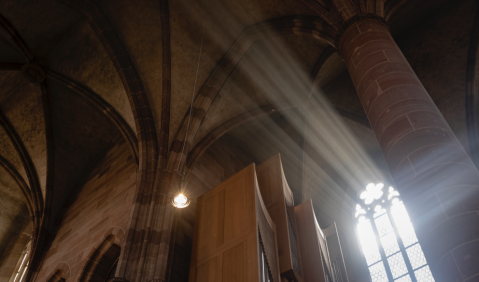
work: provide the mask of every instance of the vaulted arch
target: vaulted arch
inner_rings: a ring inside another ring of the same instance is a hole
[[[102,43],[118,73],[125,89],[136,124],[137,135],[139,146],[139,164],[138,168],[140,177],[138,179],[137,189],[138,197],[142,199],[136,203],[137,207],[134,210],[132,224],[129,229],[131,241],[136,236],[142,236],[143,232],[137,232],[137,230],[147,228],[146,226],[142,226],[142,221],[135,220],[142,214],[151,211],[150,206],[154,203],[155,195],[154,184],[158,167],[158,144],[155,124],[150,106],[144,85],[138,71],[133,62],[125,45],[99,4],[95,1],[62,0],[56,1],[84,15]],[[131,243],[125,251],[125,258],[129,259],[128,267],[125,260],[119,263],[121,271],[125,271],[127,267],[133,269],[132,272],[141,277],[142,273],[141,256],[146,255],[135,251],[137,249],[147,251],[148,248],[138,247],[134,250],[135,242],[129,242]],[[147,245],[151,242],[146,241]],[[152,224],[147,222],[146,225]]]
[[[180,159],[185,159],[185,156],[181,157],[181,154],[187,130],[188,134],[185,147],[185,155],[189,150],[192,142],[206,114],[214,99],[233,70],[253,43],[259,40],[277,36],[282,36],[290,34],[297,34],[308,35],[326,42],[330,45],[334,46],[334,31],[321,19],[317,17],[297,16],[299,17],[284,17],[263,22],[252,26],[245,29],[226,53],[212,72],[207,79],[196,96],[193,105],[191,121],[188,119],[189,110],[185,115],[172,143],[168,158],[168,163],[165,170],[172,172],[177,167]],[[184,163],[179,163],[180,172],[183,168]]]
[[[46,76],[51,79],[60,83],[69,88],[73,90],[82,97],[108,117],[109,120],[115,125],[129,145],[130,150],[135,159],[138,165],[139,160],[138,151],[138,141],[135,135],[130,127],[121,115],[107,102],[97,94],[91,90],[84,86],[76,82],[62,74],[51,70],[47,70]]]

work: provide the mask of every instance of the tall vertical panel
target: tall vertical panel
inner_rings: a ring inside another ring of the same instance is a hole
[[[217,215],[224,214],[224,191],[220,191],[219,193],[214,193],[209,197],[205,197],[204,201],[201,206],[201,210],[200,214],[205,216],[200,216],[198,219],[198,227],[199,231],[198,242],[198,248],[200,253],[206,254],[211,251],[211,246],[217,246],[218,242],[222,242],[223,230],[223,225],[224,220],[219,216],[206,216],[211,214]]]
[[[301,266],[300,251],[297,243],[295,239],[295,234],[296,230],[293,210],[294,204],[292,194],[284,175],[280,155],[279,153],[264,162],[257,167],[258,184],[261,192],[261,196],[269,214],[276,227],[277,243],[279,258],[279,265],[281,276],[292,281],[302,281],[301,276]],[[287,208],[291,209],[291,217],[288,216]]]
[[[258,184],[260,188],[262,198],[264,203],[267,207],[273,203],[277,200],[277,192],[275,188],[281,184],[276,181],[277,177],[274,176],[278,173],[275,171],[275,167],[268,166],[268,161],[265,162],[258,166],[257,170],[258,178]]]
[[[190,269],[190,282],[258,282],[260,273],[259,266],[259,221],[257,217],[259,213],[267,220],[266,224],[271,232],[268,241],[264,242],[269,250],[274,250],[267,259],[275,268],[271,276],[275,277],[274,282],[280,282],[277,261],[275,226],[262,203],[257,184],[254,163],[201,196],[197,200],[196,218]]]
[[[217,195],[218,199],[218,218],[216,234],[216,247],[220,247],[224,242],[224,238],[225,234],[224,235],[225,225],[225,190],[221,190]]]
[[[325,282],[325,270],[323,267],[323,259],[322,259],[320,242],[317,236],[321,236],[316,228],[317,222],[315,218],[314,212],[311,200],[307,200],[300,205],[296,206],[295,211],[300,245],[302,250],[303,276],[304,282]]]
[[[240,282],[247,281],[247,269],[246,244],[242,243],[238,245],[227,251],[223,255],[223,281],[234,282]]]
[[[246,199],[246,193],[245,180],[246,179],[242,178],[237,181],[226,187],[225,192],[225,233],[225,241],[231,240],[238,236],[247,231],[247,214],[245,211],[247,210]]]

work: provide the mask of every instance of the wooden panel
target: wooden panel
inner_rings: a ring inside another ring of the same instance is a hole
[[[216,247],[220,247],[224,242],[225,232],[224,233],[225,225],[225,191],[223,190],[218,192],[218,220],[216,234]]]
[[[261,164],[256,168],[256,172],[258,180],[258,183],[263,201],[266,207],[269,208],[270,205],[283,198],[281,190],[277,189],[279,187],[283,187],[282,183],[280,161],[280,156],[281,155],[277,154]]]
[[[234,282],[242,282],[247,281],[247,260],[245,246],[245,242],[238,245],[227,251],[223,255],[223,281]]]
[[[225,206],[224,219],[225,241],[231,240],[238,236],[242,235],[248,231],[247,224],[247,215],[248,213],[246,200],[247,194],[245,182],[245,178],[242,178],[225,188]]]
[[[275,224],[277,235],[278,247],[277,245],[280,264],[280,270],[281,268],[281,259],[284,255],[285,252],[289,252],[290,251],[289,244],[287,245],[280,243],[282,242],[286,242],[290,239],[286,237],[288,234],[284,232],[279,232],[277,231],[282,229],[281,228],[287,224],[285,217],[281,217],[282,212],[278,210],[282,208],[277,203],[275,204],[270,206],[267,210],[270,215],[272,220]]]
[[[218,246],[223,243],[224,223],[224,190],[223,190],[204,198],[202,204],[197,206],[200,208],[199,215],[197,219],[199,232],[197,236],[198,240],[197,244],[199,253],[206,254],[210,252],[214,246]]]
[[[197,268],[196,273],[196,281],[199,282],[217,282],[217,273],[218,263],[217,258],[215,258],[205,263]]]
[[[276,226],[276,230],[278,246],[279,263],[279,267],[281,275],[291,280],[301,281],[300,275],[294,270],[290,242],[295,240],[290,240],[288,216],[287,209],[287,205],[293,211],[294,205],[292,193],[285,178],[279,153],[261,164],[256,169],[259,187],[261,192],[261,196],[273,221]],[[295,225],[294,212],[292,212],[291,222],[294,231],[297,232]],[[299,264],[301,269],[301,253],[299,249],[299,244],[295,244],[298,251]]]
[[[258,233],[259,220],[257,220],[259,209],[264,218],[261,219],[264,225],[270,226],[272,234],[268,235],[268,249],[274,251],[274,255],[271,261],[275,264],[273,276],[277,278],[273,281],[280,281],[277,262],[276,239],[274,224],[262,203],[257,184],[254,164],[252,164],[197,199],[196,218],[193,242],[193,249],[190,268],[190,282],[206,281],[225,282],[257,282],[259,278],[259,264],[258,259],[260,243]],[[270,246],[272,241],[273,247]]]
[[[266,169],[258,170],[257,169],[258,182],[263,200],[266,207],[268,207],[272,204],[276,202],[276,194],[277,194],[274,188],[275,187],[272,183],[274,180],[274,174],[267,166]],[[273,173],[273,178],[272,176]]]
[[[303,272],[303,278],[304,282],[325,282],[325,274],[322,266],[323,262],[321,254],[320,242],[318,237],[322,234],[318,234],[317,225],[311,200],[308,200],[303,203],[295,207],[295,213],[298,232],[298,239],[301,249]]]

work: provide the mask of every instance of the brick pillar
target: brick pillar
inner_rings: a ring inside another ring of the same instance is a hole
[[[427,259],[437,281],[462,281],[479,273],[479,173],[398,47],[392,38],[389,31],[380,20],[366,19],[350,25],[340,37],[338,49],[346,64],[395,182],[410,215]]]

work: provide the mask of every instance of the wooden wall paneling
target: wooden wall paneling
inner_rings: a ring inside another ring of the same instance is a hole
[[[243,242],[238,245],[224,252],[223,257],[223,281],[246,281],[246,277],[245,273],[247,268],[247,259],[245,242]]]
[[[261,164],[256,169],[259,187],[263,200],[268,211],[276,226],[278,245],[280,275],[294,281],[302,282],[301,274],[294,270],[292,253],[290,244],[291,240],[288,228],[288,218],[289,216],[294,232],[297,233],[294,215],[294,202],[293,195],[284,175],[280,155],[279,153]],[[296,248],[298,252],[299,266],[299,272],[302,272],[300,247],[297,241],[293,239],[296,243]],[[288,207],[290,210],[288,216]]]
[[[318,232],[319,226],[315,218],[313,206],[310,199],[295,207],[295,213],[300,245],[301,246],[302,254],[303,278],[304,282],[325,282],[325,269],[322,267],[323,263],[323,259],[321,253],[320,238],[322,234]]]
[[[201,196],[197,200],[196,217],[193,239],[193,248],[190,267],[190,282],[212,281],[217,282],[256,282],[260,280],[259,265],[259,249],[260,239],[258,229],[262,233],[264,248],[267,252],[267,258],[274,280],[279,282],[279,269],[277,261],[276,235],[275,226],[262,202],[256,178],[255,165],[252,164]]]

